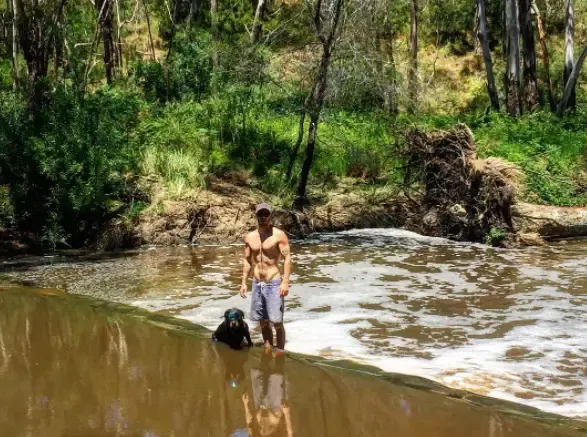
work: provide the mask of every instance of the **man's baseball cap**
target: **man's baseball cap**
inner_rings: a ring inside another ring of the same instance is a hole
[[[269,205],[265,203],[261,203],[256,206],[255,213],[256,214],[263,210],[267,210],[270,214],[271,213],[271,209]]]

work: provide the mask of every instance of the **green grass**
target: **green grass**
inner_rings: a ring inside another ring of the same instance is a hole
[[[331,187],[331,182],[344,177],[352,177],[387,185],[395,185],[402,177],[393,147],[410,125],[426,129],[448,129],[458,122],[467,123],[474,132],[480,157],[499,157],[518,165],[526,175],[523,199],[532,202],[565,206],[587,205],[587,179],[584,157],[587,153],[587,115],[583,112],[561,119],[547,112],[538,112],[515,118],[502,114],[470,114],[466,116],[437,116],[401,117],[395,120],[376,114],[326,111],[321,121],[310,184]],[[291,149],[297,137],[298,117],[295,113],[275,114],[261,105],[250,109],[246,116],[246,131],[241,133],[234,125],[224,126],[225,143],[219,139],[220,122],[215,126],[202,126],[195,116],[188,120],[182,119],[186,109],[177,104],[175,108],[166,112],[162,119],[148,122],[146,146],[142,154],[142,172],[147,175],[158,175],[168,188],[171,197],[180,197],[189,189],[203,187],[206,174],[214,172],[221,175],[225,170],[233,168],[253,170],[256,175],[253,185],[278,197],[284,204],[293,199],[293,192],[302,163],[306,139],[302,144],[291,183],[287,182],[284,177]],[[231,143],[233,137],[244,144]],[[247,162],[247,153],[251,153],[253,159]],[[236,133],[226,132],[236,128]]]
[[[497,156],[519,165],[525,173],[526,199],[533,202],[564,206],[579,206],[587,204],[587,177],[585,159],[587,152],[587,114],[582,112],[562,120],[547,112],[538,112],[517,118],[500,115],[493,115],[485,122],[474,127],[474,132],[477,140],[479,153],[482,157]]]

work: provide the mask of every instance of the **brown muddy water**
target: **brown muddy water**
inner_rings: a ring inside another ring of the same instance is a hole
[[[22,288],[5,288],[0,290],[0,426],[3,436],[17,437],[116,436],[151,437],[176,436],[243,437],[248,436],[387,437],[391,435],[405,437],[436,436],[440,437],[569,436],[585,435],[585,431],[574,424],[544,416],[541,420],[530,419],[531,411],[517,411],[505,403],[501,407],[477,405],[467,401],[391,383],[382,375],[374,376],[352,370],[306,363],[303,359],[276,357],[264,354],[260,349],[233,351],[207,339],[207,333],[193,331],[160,319],[153,320],[142,314],[117,310],[93,300],[37,294]]]
[[[517,250],[502,250],[423,237],[399,230],[364,230],[322,235],[293,243],[294,271],[290,296],[286,302],[287,350],[334,359],[342,358],[378,367],[386,371],[422,376],[451,387],[526,404],[546,411],[587,419],[587,242],[569,242],[548,247]],[[84,259],[42,258],[3,264],[6,278],[127,303],[157,313],[179,317],[213,329],[225,309],[235,305],[248,312],[251,299],[243,300],[236,294],[240,278],[241,248],[236,246],[155,248]]]

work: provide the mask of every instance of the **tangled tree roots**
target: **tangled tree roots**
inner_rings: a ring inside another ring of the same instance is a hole
[[[412,130],[407,133],[405,147],[402,153],[405,164],[405,189],[424,189],[420,196],[423,232],[429,234],[461,240],[498,244],[510,233],[514,232],[510,211],[510,207],[515,201],[516,194],[521,182],[522,172],[512,164],[496,158],[484,159],[478,158],[472,132],[466,125],[459,125],[450,131],[429,133],[418,130]]]

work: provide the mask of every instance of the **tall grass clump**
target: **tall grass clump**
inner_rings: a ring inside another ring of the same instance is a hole
[[[209,127],[203,126],[204,109],[200,104],[193,102],[175,103],[163,108],[154,108],[150,114],[142,122],[138,130],[138,140],[142,147],[140,167],[141,172],[144,176],[155,177],[166,186],[170,194],[174,197],[179,197],[187,190],[199,188],[204,185],[205,177],[209,170],[212,163],[212,152],[215,147],[213,133]]]

